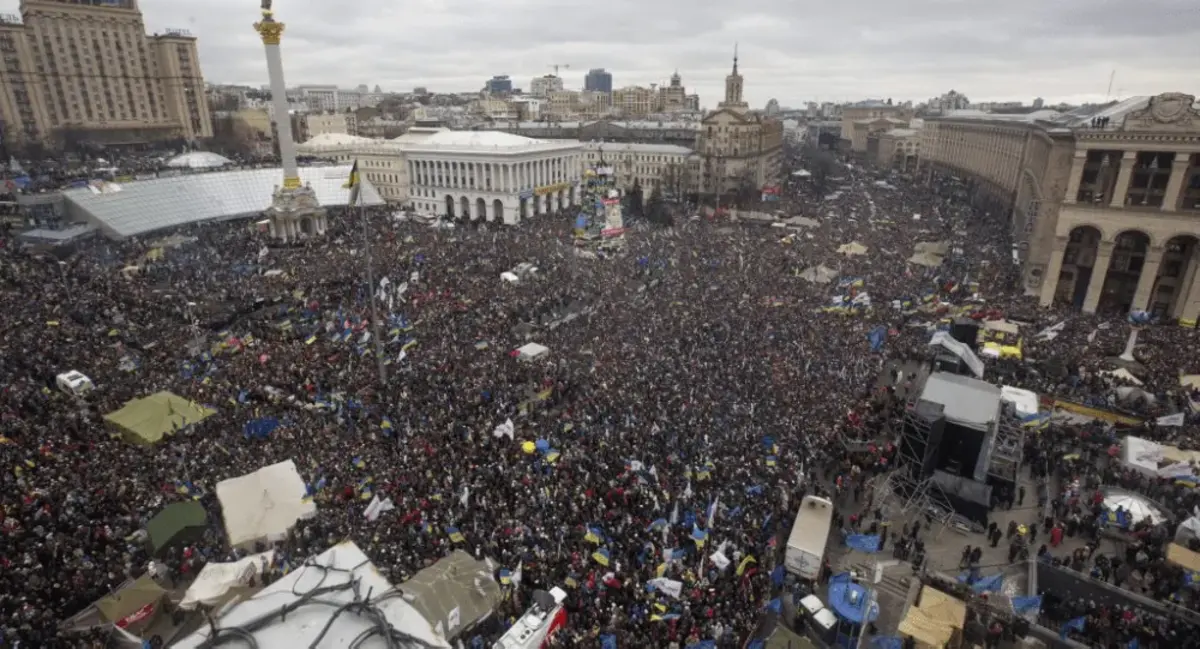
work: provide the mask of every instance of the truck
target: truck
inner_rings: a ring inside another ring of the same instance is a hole
[[[493,649],[541,649],[547,646],[551,638],[566,625],[567,615],[563,603],[567,597],[566,592],[556,586],[548,591],[535,590],[533,594],[533,603],[528,611],[512,625],[506,633],[493,644]]]
[[[785,554],[785,569],[790,573],[804,579],[816,580],[819,576],[832,524],[833,510],[833,503],[828,499],[810,495],[803,498],[792,529],[787,542]]]

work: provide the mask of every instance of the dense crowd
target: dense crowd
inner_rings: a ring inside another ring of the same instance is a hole
[[[199,497],[214,524],[201,541],[162,557],[171,582],[185,582],[206,563],[238,557],[226,544],[213,491],[217,481],[292,459],[314,488],[319,513],[278,546],[280,566],[293,565],[343,539],[353,539],[396,584],[458,547],[520,573],[497,617],[508,621],[530,602],[530,589],[566,588],[569,619],[561,646],[595,648],[610,634],[623,647],[682,646],[697,639],[737,647],[784,584],[774,577],[780,542],[806,492],[838,497],[840,527],[863,526],[860,492],[880,469],[884,445],[854,452],[844,442],[883,431],[888,410],[873,406],[875,380],[888,357],[923,358],[930,325],[952,312],[988,309],[1028,321],[1025,352],[1038,363],[994,362],[1005,382],[1039,391],[1103,398],[1109,389],[1094,377],[1106,348],[1123,345],[1126,327],[1092,317],[1039,311],[1018,294],[1004,224],[953,197],[896,179],[884,190],[868,172],[847,168],[840,200],[821,203],[796,186],[779,206],[820,221],[785,240],[781,230],[682,215],[672,229],[635,228],[620,255],[579,256],[571,244],[572,218],[539,218],[499,232],[481,228],[433,229],[372,212],[368,234],[378,277],[389,277],[384,335],[390,381],[380,387],[369,343],[358,344],[370,311],[357,216],[337,214],[329,237],[300,247],[274,248],[243,225],[200,225],[164,249],[151,241],[97,242],[64,262],[3,245],[0,261],[5,332],[0,357],[3,481],[0,547],[0,624],[6,642],[39,647],[77,646],[86,640],[57,631],[58,623],[145,569],[150,559],[136,532],[168,502]],[[100,418],[129,400],[164,389],[218,409],[216,415],[151,447],[134,446],[113,437]],[[1163,327],[1142,332],[1146,388],[1160,399],[1134,406],[1149,416],[1167,413],[1181,399],[1176,377],[1197,367],[1192,332]],[[1048,477],[1066,445],[1103,434],[1085,427],[1053,427],[1027,450]],[[956,249],[938,269],[914,267],[903,262],[922,241],[945,241]],[[54,376],[70,369],[89,375],[98,389],[81,402],[56,390]],[[396,505],[374,523],[363,520],[364,484]],[[1192,507],[1195,495],[1165,485],[1137,485],[1180,510]],[[800,272],[819,264],[838,269],[845,285],[805,282]],[[284,423],[263,440],[243,435],[245,422],[268,416]],[[526,363],[509,353],[529,340],[549,347],[549,358]],[[678,601],[646,589],[657,575],[686,584]],[[1138,481],[1105,464],[1083,479],[1104,484]],[[527,261],[537,267],[536,279],[504,284],[499,274]],[[1059,518],[1091,512],[1087,497],[1062,504]],[[1033,332],[1063,319],[1068,323],[1053,340],[1034,340]],[[720,547],[737,568],[719,569],[703,557]],[[892,299],[945,306],[901,314]],[[523,441],[546,440],[558,455],[524,452]],[[547,326],[566,305],[580,305],[581,317]],[[859,298],[855,308],[828,308],[835,292]],[[850,257],[835,250],[857,240],[867,253]],[[1168,432],[1178,444],[1196,429],[1191,424]],[[663,547],[686,551],[662,567]],[[295,406],[337,400],[337,411]],[[330,337],[347,326],[356,332],[349,342]],[[693,528],[710,530],[703,547],[692,538]],[[526,337],[513,329],[528,322],[542,322]],[[870,334],[882,325],[889,335],[874,346]],[[510,419],[514,438],[492,433]],[[1138,568],[1160,560],[1148,550]]]

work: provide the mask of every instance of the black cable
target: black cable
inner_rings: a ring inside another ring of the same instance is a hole
[[[260,649],[257,641],[251,633],[239,627],[236,626],[219,629],[217,634],[210,638],[211,646],[220,646],[234,640],[243,640],[248,643],[251,649]]]

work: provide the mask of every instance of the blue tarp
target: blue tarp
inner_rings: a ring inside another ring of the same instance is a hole
[[[267,438],[280,424],[279,420],[275,418],[259,418],[247,422],[244,427],[244,436],[248,438],[261,439]]]

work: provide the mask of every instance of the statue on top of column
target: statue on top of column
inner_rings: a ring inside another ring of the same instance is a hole
[[[265,19],[266,18],[270,18],[273,13],[272,6],[273,0],[261,0],[261,11]]]

